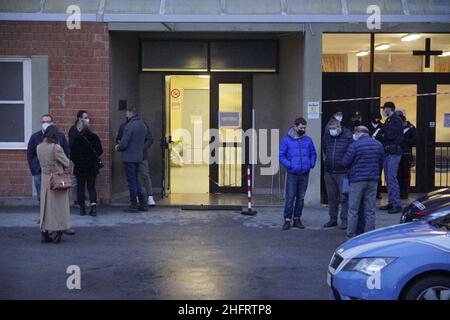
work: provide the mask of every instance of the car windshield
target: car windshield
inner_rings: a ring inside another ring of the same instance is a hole
[[[450,231],[450,214],[444,214],[446,215],[439,216],[429,221],[429,224],[437,228],[441,229],[445,231]]]

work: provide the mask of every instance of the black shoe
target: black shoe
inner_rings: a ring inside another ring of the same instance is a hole
[[[389,210],[388,211],[389,214],[394,214],[402,212],[402,207],[400,206],[396,207],[395,207]]]
[[[295,219],[294,217],[293,227],[303,229],[305,228],[300,219]]]
[[[97,209],[96,204],[91,204],[89,215],[93,216],[97,216]]]
[[[141,203],[140,203],[138,207],[138,210],[144,212],[148,211],[147,206],[145,204]]]
[[[282,227],[282,230],[286,230],[290,229],[291,225],[291,221],[287,220],[286,219]]]
[[[68,230],[64,230],[63,233],[67,235],[75,235],[75,231],[72,229],[66,229]]]
[[[57,243],[61,242],[62,234],[63,236],[63,231],[57,231],[55,234],[54,239],[53,237],[53,242],[56,243]]]
[[[137,203],[131,203],[129,207],[124,210],[124,212],[133,213],[139,212],[138,207]]]
[[[41,243],[49,243],[53,241],[53,240],[50,236],[48,232],[49,231],[41,231]]]
[[[387,205],[379,207],[380,210],[390,210],[394,207],[390,204],[387,204]]]
[[[80,206],[80,216],[85,216],[86,214],[86,209],[84,205],[82,206]]]
[[[338,225],[336,220],[330,220],[325,224],[322,226],[325,228],[329,228],[334,227]]]
[[[339,229],[344,230],[348,229],[347,228],[347,222],[342,222],[340,226],[339,225]]]

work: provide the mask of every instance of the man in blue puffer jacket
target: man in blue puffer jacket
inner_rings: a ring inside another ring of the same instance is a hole
[[[295,120],[294,125],[282,140],[279,149],[279,161],[287,169],[286,194],[284,216],[285,221],[283,226],[283,230],[288,230],[291,226],[292,214],[294,218],[293,226],[299,228],[304,228],[301,218],[304,202],[304,198],[308,184],[309,174],[310,169],[314,168],[316,160],[316,151],[312,139],[305,134],[307,123],[305,119],[300,117]],[[294,199],[295,201],[295,209],[294,206]]]
[[[349,181],[349,201],[348,216],[347,237],[351,238],[355,236],[357,232],[358,218],[358,211],[363,200],[365,223],[364,232],[372,231],[375,227],[375,217],[376,195],[380,172],[383,164],[384,152],[382,144],[378,141],[370,137],[368,128],[364,126],[357,126],[353,135],[354,141],[349,147],[347,152],[342,161],[342,165],[349,169],[348,177]]]

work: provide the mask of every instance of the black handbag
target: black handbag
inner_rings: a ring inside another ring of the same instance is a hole
[[[89,140],[83,135],[84,140],[87,142],[91,149],[93,153],[96,158],[96,164],[98,169],[100,169],[104,167],[104,165],[101,159],[98,155],[96,151],[93,147]]]

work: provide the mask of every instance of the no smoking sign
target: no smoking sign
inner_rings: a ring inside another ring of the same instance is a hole
[[[181,91],[180,90],[175,88],[176,89],[172,89],[171,92],[171,97],[175,99],[178,99],[180,97],[181,93]]]

